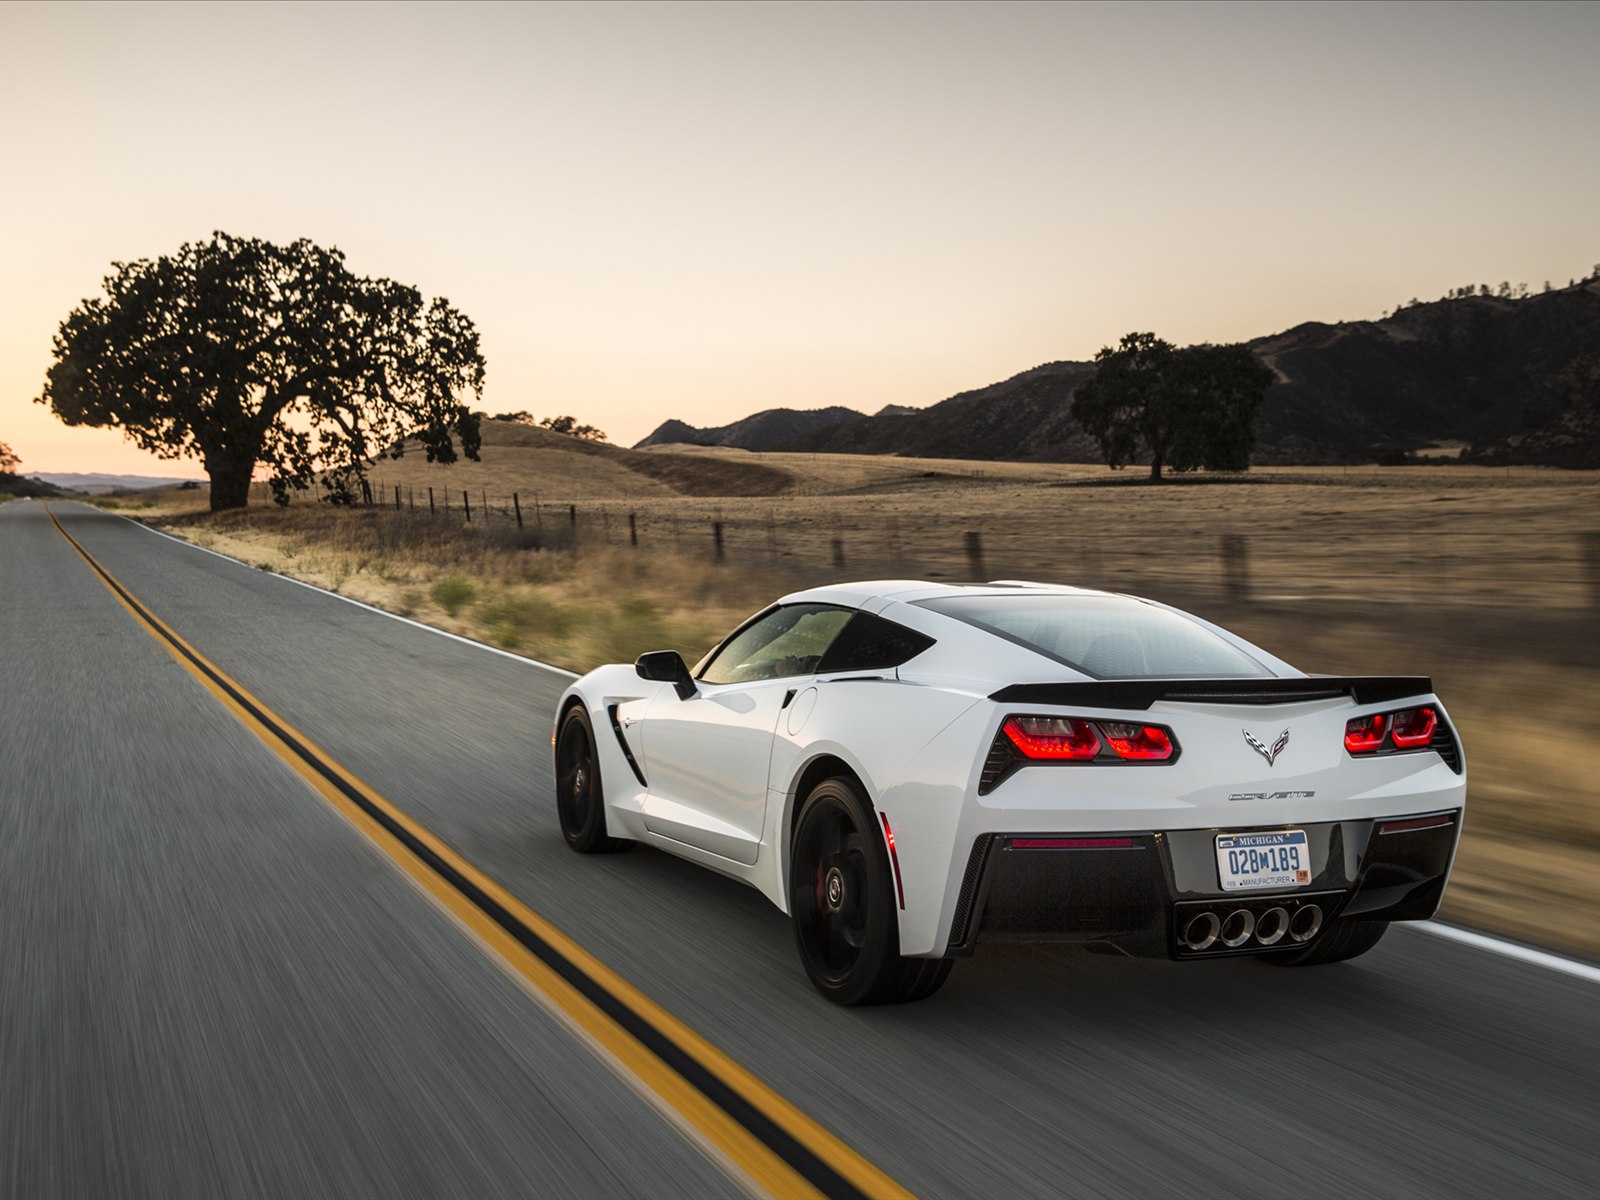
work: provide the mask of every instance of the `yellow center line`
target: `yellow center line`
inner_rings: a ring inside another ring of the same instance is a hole
[[[530,986],[753,1183],[773,1197],[858,1196],[909,1198],[911,1194],[856,1152],[503,888],[343,766],[203,656],[149,610],[70,534],[45,504],[44,509],[57,530],[131,616],[244,725]]]

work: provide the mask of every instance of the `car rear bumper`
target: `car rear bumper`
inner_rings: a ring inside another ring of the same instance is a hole
[[[972,844],[962,877],[945,954],[969,955],[980,941],[1047,941],[1109,944],[1133,955],[1201,958],[1280,951],[1310,944],[1333,919],[1418,920],[1432,916],[1441,900],[1460,834],[1462,809],[1448,808],[1369,819],[1303,823],[1313,868],[1311,881],[1297,888],[1241,893],[1222,890],[1217,866],[1215,829],[1077,831],[1055,835],[1036,832],[980,834]],[[1213,914],[1220,924],[1241,911],[1234,928],[1251,927],[1242,940],[1220,937],[1202,946],[1184,934],[1196,917]],[[1274,939],[1270,931],[1281,922],[1284,932]],[[1228,832],[1253,832],[1252,828],[1233,826]]]

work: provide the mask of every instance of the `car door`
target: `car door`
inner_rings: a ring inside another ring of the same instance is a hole
[[[770,609],[734,633],[700,670],[696,694],[681,700],[672,689],[664,687],[629,733],[638,738],[649,790],[643,805],[644,822],[650,831],[749,866],[756,861],[766,818],[768,776],[776,724],[791,694],[813,676],[822,657],[854,611],[833,605],[799,604]]]

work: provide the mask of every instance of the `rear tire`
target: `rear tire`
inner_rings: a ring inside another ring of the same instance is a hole
[[[842,1005],[894,1004],[922,1000],[937,991],[952,970],[953,960],[902,957],[899,953],[897,891],[875,815],[859,786],[847,776],[837,776],[818,784],[804,801],[793,842],[789,882],[790,906],[799,956],[812,983],[825,998]]]
[[[608,836],[605,817],[604,795],[592,725],[582,703],[571,705],[560,725],[555,752],[555,781],[558,817],[567,844],[578,853],[616,852],[632,845],[629,841]]]
[[[1260,956],[1259,961],[1272,965],[1289,967],[1322,965],[1352,959],[1370,950],[1381,940],[1390,923],[1386,921],[1335,920],[1310,945],[1297,950]]]

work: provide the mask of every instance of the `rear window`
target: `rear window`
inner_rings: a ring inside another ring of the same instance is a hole
[[[959,620],[1036,651],[1097,679],[1270,676],[1269,669],[1203,626],[1161,608],[1126,598],[1027,594],[1010,596],[951,596],[922,601],[920,606]]]

